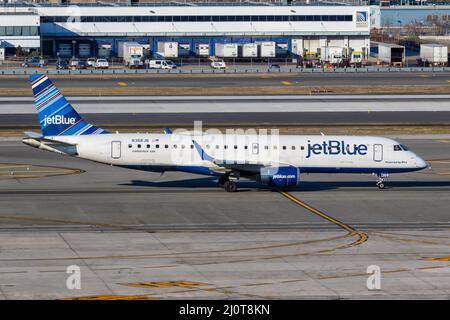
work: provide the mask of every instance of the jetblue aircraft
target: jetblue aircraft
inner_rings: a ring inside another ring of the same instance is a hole
[[[26,133],[28,137],[23,139],[23,143],[37,148],[120,167],[154,172],[179,171],[218,177],[218,184],[230,193],[237,190],[236,181],[243,177],[251,179],[272,187],[284,188],[299,185],[301,173],[369,173],[378,175],[377,187],[384,188],[384,179],[391,173],[417,171],[427,167],[426,162],[403,145],[391,139],[381,137],[359,136],[329,136],[238,134],[207,134],[196,132],[177,133],[166,130],[166,134],[122,134],[109,132],[85,121],[81,117],[49,79],[46,75],[31,75],[30,79],[35,103],[38,113],[42,134]]]

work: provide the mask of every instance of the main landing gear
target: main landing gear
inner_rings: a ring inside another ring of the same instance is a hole
[[[237,185],[235,181],[237,181],[237,178],[235,177],[231,177],[228,175],[224,175],[219,178],[218,183],[220,187],[223,187],[226,192],[236,192],[237,190]]]
[[[386,177],[387,179],[388,175],[387,173],[379,173],[378,175],[377,173],[378,179],[376,183],[376,186],[380,189],[384,189],[385,187],[385,182],[384,184]]]

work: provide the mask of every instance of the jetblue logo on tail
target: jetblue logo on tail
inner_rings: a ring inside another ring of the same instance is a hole
[[[65,124],[72,125],[76,123],[76,118],[71,117],[71,118],[64,117],[63,115],[55,115],[50,117],[46,116],[44,118],[44,124],[45,126],[53,124],[56,125]]]
[[[351,145],[344,142],[346,141],[328,140],[330,141],[325,141],[321,144],[317,143],[318,144],[308,144],[307,150],[307,154],[306,158],[310,158],[313,155],[363,155],[367,155],[368,146],[364,144],[358,144],[360,145],[355,144]]]

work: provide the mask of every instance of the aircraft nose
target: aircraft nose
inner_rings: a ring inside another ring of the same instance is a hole
[[[423,159],[417,156],[416,159],[416,163],[417,167],[423,169],[427,167],[428,165]]]

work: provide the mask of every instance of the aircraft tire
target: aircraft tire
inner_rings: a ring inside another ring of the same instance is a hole
[[[237,186],[235,182],[231,181],[226,181],[224,184],[224,190],[227,192],[236,192],[237,190]]]

